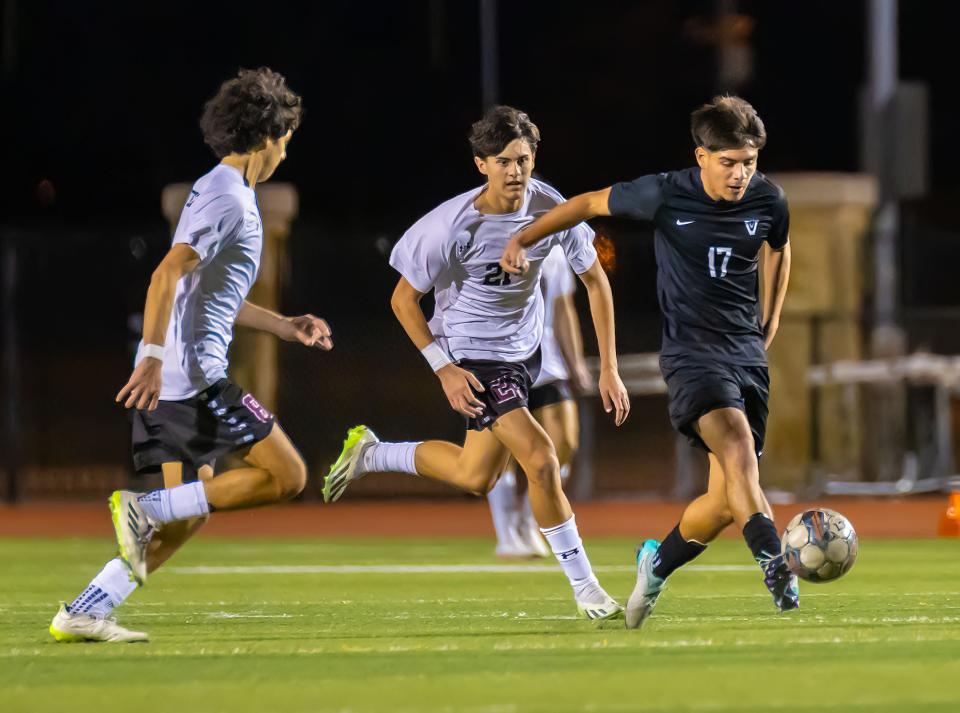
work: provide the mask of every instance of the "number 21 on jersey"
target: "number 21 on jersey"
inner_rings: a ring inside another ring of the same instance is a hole
[[[728,263],[732,253],[732,247],[718,247],[710,246],[708,253],[708,264],[710,276],[714,278],[718,277],[722,278],[726,276]],[[719,260],[719,270],[717,264]]]

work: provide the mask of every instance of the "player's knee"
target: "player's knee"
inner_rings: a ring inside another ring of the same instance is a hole
[[[730,430],[723,440],[721,447],[721,452],[717,454],[725,466],[734,466],[724,468],[725,476],[729,478],[737,473],[742,473],[751,469],[745,467],[756,458],[754,447],[754,440],[749,428],[735,428]]]
[[[524,465],[524,470],[527,476],[530,486],[543,490],[552,490],[560,487],[559,462],[555,453],[551,450],[544,449],[533,454]]]
[[[280,499],[285,500],[292,499],[301,493],[305,488],[307,481],[307,471],[306,464],[300,456],[296,455],[295,457],[291,457],[282,469],[280,473],[275,474],[278,483]]]

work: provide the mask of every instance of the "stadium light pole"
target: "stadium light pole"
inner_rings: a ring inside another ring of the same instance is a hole
[[[899,287],[897,236],[900,221],[898,181],[893,169],[897,143],[896,128],[896,97],[898,78],[898,0],[871,0],[869,5],[868,84],[866,122],[872,125],[872,132],[868,126],[862,127],[874,137],[868,151],[871,165],[878,181],[880,200],[874,223],[874,281],[873,324],[871,334],[871,352],[876,358],[901,355],[906,347],[903,332],[897,322],[897,310]]]
[[[484,112],[499,102],[499,79],[497,13],[497,0],[480,0],[479,9],[480,32],[481,68],[481,88],[482,108]]]

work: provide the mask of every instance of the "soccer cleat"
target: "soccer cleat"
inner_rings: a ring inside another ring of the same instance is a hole
[[[148,634],[127,629],[119,625],[113,617],[99,618],[83,614],[67,612],[66,603],[61,603],[59,610],[53,619],[48,630],[55,640],[62,643],[70,643],[91,641],[104,642],[145,642],[149,640]]]
[[[342,496],[349,483],[362,477],[367,472],[362,470],[362,463],[364,452],[370,446],[380,441],[374,432],[365,425],[359,425],[349,430],[340,455],[325,478],[322,493],[325,502],[334,502]]]
[[[773,597],[774,603],[781,612],[787,611],[799,608],[799,596],[798,577],[789,570],[782,554],[762,560],[759,563],[764,573],[764,582]]]
[[[531,519],[525,518],[521,518],[517,530],[517,538],[527,549],[530,553],[530,556],[536,558],[547,558],[552,554],[546,543],[540,530],[536,523]]]
[[[637,551],[637,583],[627,602],[625,612],[625,619],[626,627],[630,629],[640,628],[651,613],[666,584],[666,580],[654,575],[653,570],[653,561],[660,544],[655,540],[647,540]]]
[[[120,556],[130,569],[132,579],[142,586],[147,576],[147,565],[146,561],[147,547],[155,529],[154,523],[150,520],[139,504],[137,494],[129,491],[114,491],[108,501],[119,547]]]
[[[589,586],[576,597],[576,604],[578,613],[581,617],[591,620],[610,620],[620,618],[623,614],[623,607],[607,594],[597,582]]]

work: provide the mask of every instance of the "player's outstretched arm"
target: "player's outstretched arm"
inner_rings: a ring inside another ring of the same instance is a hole
[[[610,191],[609,187],[604,189],[575,196],[567,201],[556,206],[512,237],[501,256],[500,265],[507,273],[516,274],[525,272],[528,266],[526,259],[526,249],[534,245],[547,236],[570,228],[586,220],[599,216],[610,215],[608,204]]]
[[[590,269],[578,276],[587,288],[592,317],[598,341],[600,360],[599,392],[606,412],[615,411],[615,422],[618,427],[626,420],[630,409],[629,396],[619,376],[616,349],[614,312],[612,294],[608,279],[598,259]]]
[[[779,250],[772,249],[769,245],[765,245],[763,278],[764,284],[763,307],[763,321],[764,343],[765,349],[769,349],[778,329],[781,314],[788,286],[791,264],[791,247],[788,241],[785,246]]]
[[[199,264],[201,256],[189,246],[179,242],[173,246],[152,274],[147,293],[144,311],[143,336],[144,344],[163,346],[175,296],[177,282],[186,274],[193,271]],[[162,383],[161,379],[162,359],[147,356],[140,361],[128,381],[116,396],[116,402],[122,402],[125,407],[152,410],[156,409]]]
[[[435,340],[420,306],[420,302],[424,294],[415,289],[405,277],[400,277],[391,299],[391,306],[395,315],[410,339],[427,359],[440,381],[452,409],[468,417],[480,416],[484,408],[482,402],[478,400],[472,390],[484,391],[483,386],[474,374],[461,368],[452,362]]]
[[[237,325],[246,327],[272,334],[286,341],[302,343],[306,346],[319,348],[329,352],[333,347],[332,332],[327,321],[310,314],[293,317],[287,317],[245,300],[242,305],[235,321]]]

